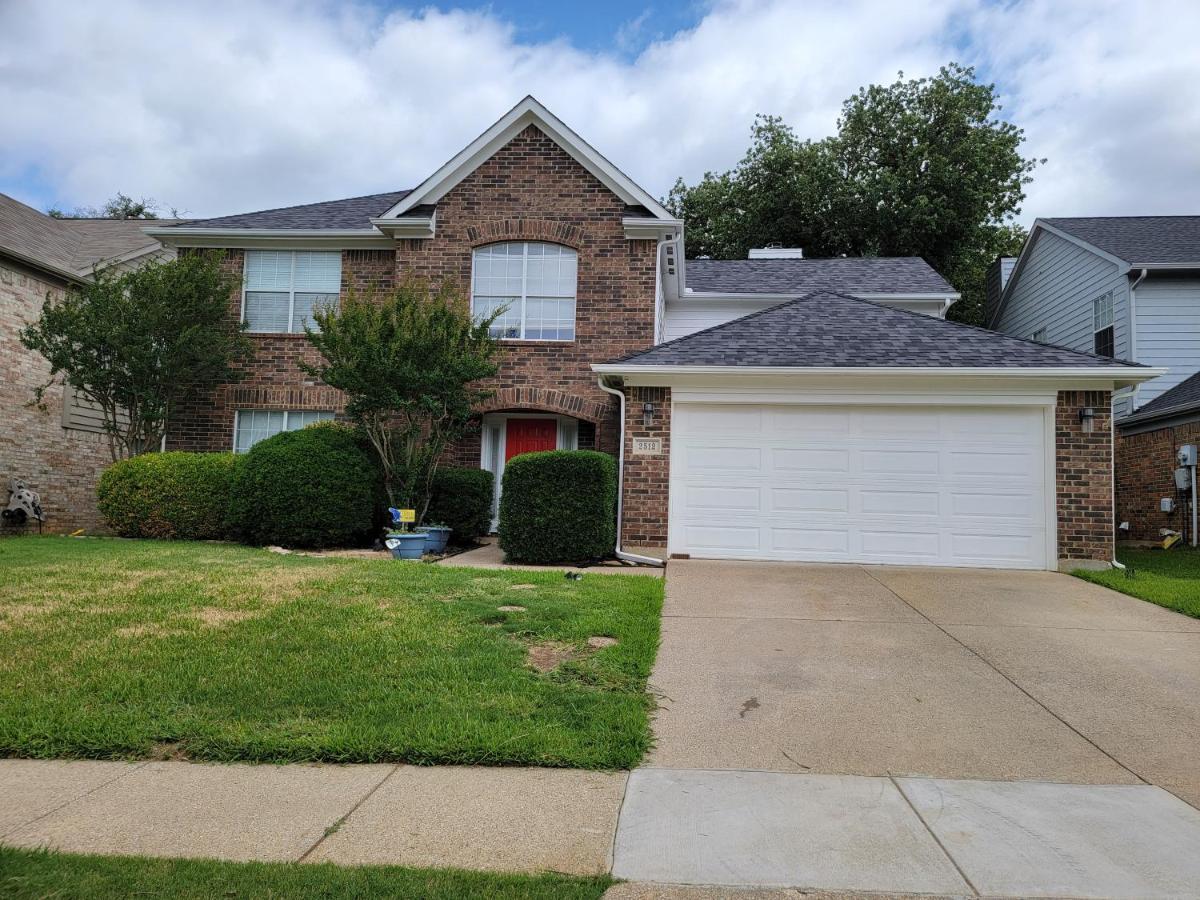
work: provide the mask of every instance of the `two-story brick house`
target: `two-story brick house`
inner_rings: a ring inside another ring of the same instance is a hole
[[[259,438],[340,412],[339,394],[301,374],[296,362],[313,356],[302,330],[313,303],[329,302],[351,287],[388,286],[409,273],[459,284],[478,314],[509,307],[495,327],[506,351],[492,399],[480,410],[480,431],[453,451],[453,462],[502,473],[507,458],[532,449],[594,447],[621,457],[621,546],[701,556],[1053,568],[1059,558],[1111,559],[1111,446],[1108,393],[1152,376],[1154,372],[957,325],[940,318],[958,294],[921,260],[804,260],[791,250],[762,252],[750,261],[696,261],[696,283],[688,282],[682,222],[536,101],[528,97],[413,190],[196,221],[149,231],[174,248],[220,248],[243,287],[231,300],[231,314],[247,321],[258,355],[245,379],[176,414],[167,433],[168,448],[243,451]]]

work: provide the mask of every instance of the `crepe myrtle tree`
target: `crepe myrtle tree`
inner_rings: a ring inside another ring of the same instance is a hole
[[[240,281],[222,270],[219,254],[188,254],[168,261],[152,261],[139,268],[123,272],[113,267],[96,270],[90,280],[57,296],[49,295],[38,320],[20,331],[21,344],[45,357],[52,367],[48,381],[36,389],[32,403],[44,409],[45,391],[60,383],[93,403],[100,410],[113,461],[160,449],[170,412],[191,399],[209,393],[216,385],[236,380],[253,350],[240,325],[229,314],[230,295]]]
[[[499,344],[489,333],[496,316],[474,320],[467,299],[447,281],[435,288],[421,279],[409,278],[387,293],[376,290],[348,293],[337,307],[318,308],[313,315],[316,328],[305,328],[308,339],[324,359],[319,365],[300,363],[304,372],[345,393],[347,415],[362,428],[378,457],[390,506],[415,509],[420,522],[428,506],[432,482],[445,449],[469,431],[474,407],[493,393],[478,384],[498,371]]]

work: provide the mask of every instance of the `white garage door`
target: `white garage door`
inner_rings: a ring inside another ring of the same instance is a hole
[[[1046,568],[1046,505],[1045,414],[1042,407],[850,407],[680,403],[675,406],[672,424],[670,551],[698,557],[863,562],[893,564]]]

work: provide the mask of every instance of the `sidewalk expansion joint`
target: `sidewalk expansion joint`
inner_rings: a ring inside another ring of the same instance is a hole
[[[326,828],[322,835],[296,861],[303,864],[321,845],[326,839],[337,832],[361,806],[399,770],[402,764],[397,764],[356,802],[347,812]]]

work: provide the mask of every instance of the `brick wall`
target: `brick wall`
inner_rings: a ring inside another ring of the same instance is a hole
[[[671,390],[663,387],[631,387],[626,390],[626,425],[622,542],[627,547],[665,547],[667,542],[671,411]],[[658,455],[635,455],[632,451],[634,438],[656,438],[662,441],[662,452]],[[655,409],[652,424],[648,426],[644,423],[644,403],[653,403]]]
[[[1110,392],[1061,391],[1058,395],[1056,430],[1058,537],[1058,555],[1060,559],[1111,560],[1114,556],[1114,524],[1112,458],[1113,442]],[[1083,431],[1079,411],[1086,407],[1094,408],[1095,414],[1093,430],[1089,433]]]
[[[1159,529],[1165,527],[1184,530],[1182,504],[1174,514],[1160,512],[1160,500],[1165,497],[1179,498],[1174,484],[1175,452],[1183,444],[1200,444],[1200,420],[1129,435],[1117,434],[1115,450],[1116,476],[1116,522],[1130,522],[1129,537],[1137,539],[1159,540]]]
[[[62,428],[63,388],[57,385],[46,392],[43,411],[29,406],[36,388],[49,378],[49,365],[41,356],[24,348],[17,339],[21,327],[37,319],[48,293],[59,293],[65,285],[17,264],[0,260],[0,407],[5,417],[0,429],[0,504],[6,503],[9,477],[22,478],[29,488],[40,493],[48,532],[67,532],[82,528],[95,532],[104,529],[95,503],[95,486],[100,473],[111,463],[107,435]],[[0,536],[16,530],[0,523]]]
[[[489,386],[497,393],[483,410],[529,409],[573,416],[593,427],[587,430],[597,448],[616,454],[619,431],[615,399],[599,389],[589,365],[649,347],[653,342],[655,241],[625,239],[622,220],[628,213],[625,204],[535,126],[528,127],[438,201],[436,235],[428,240],[397,240],[396,249],[343,251],[343,291],[375,284],[391,288],[398,276],[409,273],[437,282],[448,279],[469,296],[473,248],[498,241],[535,240],[564,244],[579,252],[575,341],[566,342],[507,341],[500,373]],[[296,363],[314,356],[303,335],[253,336],[257,354],[244,380],[177,412],[167,433],[171,449],[224,450],[231,446],[235,408],[342,410],[340,395],[304,376]],[[479,436],[476,432],[450,451],[447,463],[479,466]],[[245,257],[241,250],[228,250],[224,261],[231,272],[241,276]],[[240,291],[231,300],[231,315],[240,316]]]
[[[306,375],[299,367],[300,362],[317,364],[321,358],[302,334],[250,335],[255,357],[244,369],[245,377],[237,383],[221,386],[209,395],[195,399],[172,416],[167,436],[168,449],[199,451],[229,451],[232,447],[235,410],[241,409],[312,410],[342,410],[345,404],[341,393]],[[394,285],[395,276],[393,254],[387,250],[347,250],[342,252],[342,291],[386,290]],[[244,250],[224,250],[223,268],[240,279],[244,270]],[[230,297],[230,315],[236,319],[241,317],[241,291],[240,286]]]

